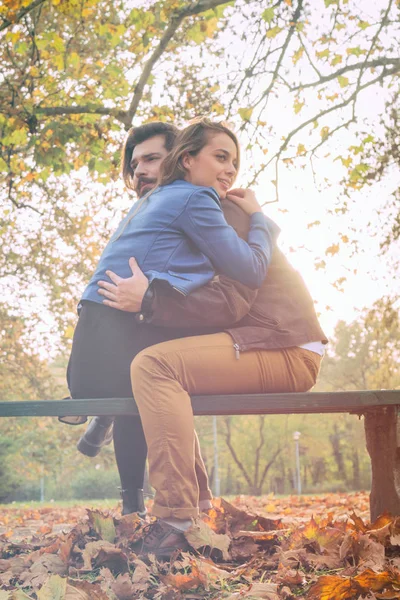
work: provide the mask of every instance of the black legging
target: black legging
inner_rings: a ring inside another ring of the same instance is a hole
[[[130,365],[134,357],[143,349],[160,342],[190,335],[199,335],[199,331],[181,330],[157,327],[146,324],[139,324],[132,313],[123,312],[94,302],[84,302],[75,331],[67,376],[70,393],[73,398],[98,398],[133,397],[130,378]],[[115,417],[114,430],[114,445],[117,464],[122,488],[143,488],[147,447],[140,418],[131,416]],[[209,329],[200,333],[210,333]]]

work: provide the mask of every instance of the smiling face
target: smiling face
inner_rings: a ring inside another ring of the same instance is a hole
[[[227,192],[234,182],[237,174],[238,160],[238,153],[236,145],[232,139],[226,134],[222,133],[208,133],[208,143],[195,155],[187,154],[182,157],[182,163],[186,171],[185,180],[195,185],[211,187],[214,187],[221,198],[225,198]]]
[[[139,198],[155,187],[157,183],[161,165],[168,153],[168,151],[165,146],[165,135],[156,135],[135,146],[132,153],[132,157],[130,165],[133,172],[133,187]]]

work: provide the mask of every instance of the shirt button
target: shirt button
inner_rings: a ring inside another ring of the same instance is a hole
[[[138,317],[139,317],[139,321],[143,322],[144,320],[144,316],[141,312]]]

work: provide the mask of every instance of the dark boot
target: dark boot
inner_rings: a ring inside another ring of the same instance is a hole
[[[144,498],[143,489],[134,488],[126,489],[121,488],[120,493],[122,500],[122,516],[130,514],[137,512],[140,517],[145,518],[147,511],[144,502]]]
[[[113,438],[113,430],[112,432],[114,418],[110,417],[94,417],[90,422],[84,434],[78,442],[77,447],[78,451],[87,456],[94,457],[98,454],[103,446],[107,444],[110,444]]]
[[[153,553],[158,559],[165,560],[170,559],[171,555],[181,552],[186,552],[190,551],[191,547],[186,539],[183,531],[167,523],[160,519],[158,519],[148,526],[138,552],[139,556],[146,556]]]

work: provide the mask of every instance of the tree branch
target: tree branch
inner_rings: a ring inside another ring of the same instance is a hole
[[[15,20],[4,19],[2,24],[0,26],[0,31],[1,31],[7,28],[11,25],[13,25],[17,23],[27,14],[45,2],[47,0],[34,0],[31,4],[21,9],[16,15]]]
[[[260,479],[259,485],[260,491],[265,480],[267,474],[269,470],[281,452],[282,452],[283,448],[279,447],[275,452],[269,461],[266,465],[263,471],[262,475]]]
[[[224,419],[227,430],[226,439],[227,446],[230,451],[234,461],[243,475],[250,489],[252,489],[253,485],[249,477],[247,472],[238,457],[231,443],[231,435],[230,420],[230,416]]]
[[[126,129],[130,127],[134,116],[144,93],[144,89],[151,74],[153,67],[165,51],[169,43],[174,36],[180,25],[185,18],[196,15],[224,4],[227,4],[227,0],[200,0],[194,4],[193,3],[183,9],[173,12],[169,23],[157,46],[148,60],[145,64],[141,75],[137,84],[129,107],[127,111],[114,108],[108,108],[102,105],[88,104],[80,106],[38,107],[34,109],[34,113],[48,116],[74,114],[95,114],[112,116],[125,125]]]
[[[400,59],[395,57],[381,57],[381,58],[366,62],[364,61],[350,65],[345,66],[330,74],[325,76],[321,76],[319,80],[303,84],[290,88],[290,92],[301,90],[323,84],[351,71],[358,70],[364,70],[368,68],[375,68],[381,66],[386,66],[390,65],[395,66],[400,70]]]
[[[192,4],[180,10],[173,12],[169,23],[159,43],[146,63],[135,89],[130,105],[126,114],[126,126],[129,127],[136,112],[143,95],[145,86],[149,78],[153,68],[156,63],[165,51],[169,43],[175,34],[183,20],[189,16],[192,16],[228,3],[227,0],[199,0],[196,4]]]
[[[34,108],[34,114],[42,114],[48,116],[75,114],[94,114],[114,116],[118,120],[125,124],[126,120],[126,112],[119,109],[103,107],[102,105],[88,104],[87,105],[77,106],[39,107]]]
[[[292,37],[295,31],[297,23],[301,15],[302,10],[303,6],[303,0],[298,0],[298,4],[294,13],[289,30],[276,64],[275,67],[270,84],[267,88],[262,94],[259,99],[254,106],[253,109],[257,106],[268,96],[272,89],[278,76],[279,71],[281,67],[282,62]]]
[[[370,47],[364,60],[364,65],[360,69],[358,77],[357,84],[359,87],[361,80],[362,76],[364,72],[367,67],[367,62],[372,53],[377,42],[380,37],[381,32],[384,27],[392,6],[393,0],[389,0],[389,3],[379,26],[372,40]]]
[[[255,463],[254,482],[256,487],[258,484],[258,479],[260,460],[260,456],[261,450],[264,445],[265,440],[264,435],[264,429],[265,415],[259,416],[259,428],[260,442],[256,449],[255,456]]]
[[[348,106],[357,96],[359,92],[378,82],[383,80],[386,77],[395,74],[399,70],[395,67],[389,70],[384,69],[382,73],[374,79],[371,80],[360,86],[346,99],[342,102],[320,112],[302,123],[289,133],[274,156],[256,172],[252,180],[248,185],[250,187],[255,184],[258,177],[267,167],[270,164],[275,160],[279,160],[282,154],[286,149],[294,136],[307,126],[317,121],[322,117],[334,111]]]

